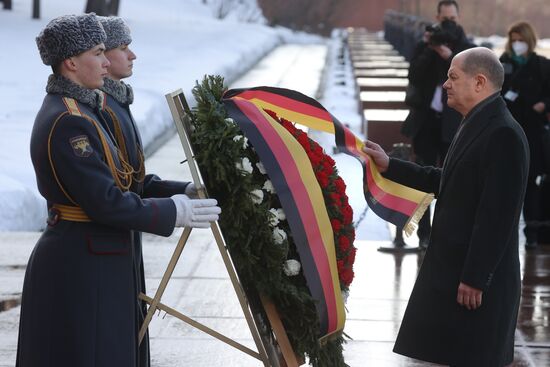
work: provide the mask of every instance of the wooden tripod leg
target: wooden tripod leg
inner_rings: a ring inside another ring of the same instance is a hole
[[[261,301],[270,323],[280,349],[287,366],[288,367],[297,367],[303,364],[304,361],[298,359],[291,345],[277,310],[275,306],[268,297],[261,295]]]
[[[198,322],[176,310],[161,303],[157,306],[159,310],[161,310],[172,316],[177,318],[182,321],[199,330],[247,354],[261,361],[261,357],[258,353],[243,345],[210,328],[199,322]],[[154,300],[144,294],[140,294],[139,298],[144,301],[150,304]]]
[[[176,248],[173,253],[170,261],[157,290],[148,310],[147,314],[141,327],[139,333],[139,344],[141,344],[147,330],[149,324],[153,316],[156,311],[161,300],[163,294],[170,279],[181,254],[188,239],[190,235],[192,228],[186,226],[179,240]]]
[[[216,222],[211,224],[212,231],[216,240],[218,247],[236,294],[257,348],[265,367],[272,367],[265,347],[251,313],[245,293],[238,278],[234,265],[230,257],[221,233],[218,223]],[[276,367],[280,366],[272,366]]]

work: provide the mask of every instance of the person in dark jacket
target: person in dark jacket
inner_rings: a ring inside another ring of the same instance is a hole
[[[394,352],[433,363],[464,367],[501,367],[512,363],[514,355],[514,336],[519,305],[521,281],[518,248],[519,220],[528,177],[529,150],[525,134],[508,110],[500,92],[504,77],[503,68],[493,51],[481,47],[463,51],[453,58],[444,87],[447,91],[449,105],[464,116],[442,168],[423,167],[414,163],[389,158],[377,144],[367,141],[365,151],[369,154],[385,177],[422,191],[434,193],[438,199],[435,208],[432,236],[414,287],[395,343]]]
[[[524,232],[526,238],[525,249],[533,249],[537,247],[538,241],[538,227],[536,222],[542,221],[543,202],[542,201],[541,188],[537,183],[537,177],[543,174],[544,163],[543,159],[542,136],[546,117],[545,112],[550,106],[550,61],[534,52],[537,42],[537,38],[533,28],[528,22],[519,22],[511,26],[508,32],[508,39],[505,47],[505,51],[500,58],[505,71],[505,77],[502,94],[511,113],[523,128],[528,140],[530,149],[530,157],[529,176],[523,211],[525,223]]]
[[[47,227],[35,246],[26,269],[22,298],[16,367],[69,367],[118,366],[125,367],[148,366],[149,362],[138,352],[138,335],[141,309],[137,297],[142,285],[138,230],[168,237],[176,227],[188,226],[205,228],[210,226],[210,221],[217,220],[220,210],[215,200],[192,200],[181,194],[160,198],[142,198],[131,190],[134,178],[134,169],[126,160],[106,126],[100,112],[105,106],[104,94],[95,89],[102,87],[109,63],[104,54],[106,34],[94,13],[59,17],[49,22],[36,39],[42,62],[51,66],[54,72],[48,79],[46,96],[34,123],[30,149],[39,191],[47,201],[48,213]],[[175,183],[175,191],[184,190],[185,183]]]
[[[436,19],[438,23],[425,33],[424,37],[416,46],[411,59],[408,76],[410,87],[414,89],[415,97],[409,103],[410,111],[402,127],[402,134],[412,139],[413,150],[418,164],[430,166],[437,166],[442,164],[449,146],[461,119],[460,114],[446,104],[446,94],[442,86],[446,78],[446,74],[453,56],[464,50],[475,46],[467,38],[459,23],[459,8],[457,2],[445,0],[438,3]],[[418,233],[420,246],[425,248],[428,242],[431,230],[429,209],[419,222]]]

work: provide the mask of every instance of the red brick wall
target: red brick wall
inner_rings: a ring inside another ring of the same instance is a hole
[[[264,13],[264,15],[272,24],[278,24],[297,29],[301,29],[308,28],[313,31],[319,30],[326,33],[335,27],[365,27],[374,31],[383,29],[383,17],[386,9],[405,10],[401,4],[408,2],[410,0],[276,0],[257,0]],[[320,27],[320,23],[325,24]]]
[[[313,31],[320,31],[327,34],[332,27],[360,26],[375,31],[383,28],[383,15],[386,9],[393,9],[406,13],[420,15],[430,20],[435,18],[438,0],[258,0],[266,18],[278,24],[298,29],[308,28]],[[483,36],[495,34],[505,35],[506,31],[511,23],[520,20],[526,20],[532,23],[541,37],[550,37],[550,0],[458,0],[460,7],[461,22],[467,33]],[[324,27],[319,27],[319,23],[324,23]]]
[[[333,27],[346,27],[350,26],[355,27],[365,27],[369,30],[375,31],[383,29],[383,18],[384,12],[388,9],[400,10],[400,0],[340,0],[338,9],[333,16]]]

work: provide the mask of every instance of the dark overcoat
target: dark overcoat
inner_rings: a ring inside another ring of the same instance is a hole
[[[188,182],[161,180],[157,175],[145,173],[144,151],[139,130],[130,110],[130,105],[133,101],[133,93],[130,85],[107,79],[102,89],[105,93],[105,108],[100,111],[101,115],[106,123],[107,128],[116,141],[124,159],[130,164],[134,171],[130,191],[134,192],[143,198],[154,197],[169,197],[175,194],[184,194]],[[144,272],[141,237],[141,232],[132,231],[134,242],[136,272],[138,276],[138,291],[147,295]],[[148,366],[150,359],[148,333],[140,345],[140,366]],[[147,306],[145,302],[140,302],[138,313],[138,321],[141,326],[147,311]]]
[[[530,151],[531,179],[534,181],[537,175],[541,174],[544,170],[542,139],[543,127],[546,122],[546,113],[537,113],[532,106],[539,102],[545,103],[548,112],[550,109],[550,61],[544,57],[533,52],[530,54],[526,64],[522,66],[517,63],[508,53],[504,53],[500,58],[505,70],[505,77],[502,92],[503,97],[510,92],[516,93],[517,97],[513,101],[504,97],[508,107],[513,116],[523,128],[529,143]]]
[[[501,97],[497,97],[476,112],[468,119],[455,139],[443,168],[421,167],[413,163],[392,159],[385,177],[426,192],[435,193],[437,198],[430,243],[409,301],[394,348],[396,353],[431,362],[449,365],[476,367],[499,367],[512,363],[514,352],[514,335],[520,296],[520,274],[518,250],[518,224],[525,190],[528,168],[528,148],[526,138],[519,124],[513,119]],[[456,303],[459,282],[483,290],[481,308],[470,311]]]
[[[32,252],[26,270],[23,292],[16,366],[22,367],[86,367],[105,366],[132,367],[149,365],[140,354],[137,345],[141,306],[137,298],[138,293],[143,290],[143,272],[137,265],[141,263],[139,230],[168,237],[174,230],[176,214],[174,202],[168,198],[155,198],[143,199],[134,192],[122,189],[116,182],[107,158],[110,154],[117,169],[123,170],[116,145],[100,116],[101,98],[94,104],[85,93],[79,101],[50,91],[46,96],[35,121],[31,139],[31,156],[35,170],[38,188],[50,209],[58,204],[81,209],[89,221],[57,220],[53,217]],[[78,87],[65,80],[65,86],[78,91]]]

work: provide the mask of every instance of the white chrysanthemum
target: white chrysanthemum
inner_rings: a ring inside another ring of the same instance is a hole
[[[241,162],[237,162],[235,165],[238,170],[240,170],[243,175],[247,174],[245,173],[251,174],[253,170],[252,164],[248,158],[246,157],[244,157]]]
[[[264,166],[261,162],[257,162],[259,163],[256,163],[257,168],[259,169],[260,173],[264,174],[268,173],[267,172]]]
[[[271,180],[266,180],[263,186],[263,189],[275,195],[276,191],[273,185]]]
[[[280,221],[279,217],[277,213],[277,209],[273,208],[272,207],[269,211],[271,214],[269,221],[269,224],[273,227],[275,227]]]
[[[235,123],[233,119],[231,118],[226,118],[224,121],[228,124],[232,124],[234,125]]]
[[[235,142],[238,142],[242,140],[242,148],[245,149],[248,147],[248,138],[242,135],[235,135],[232,140]]]
[[[251,200],[256,204],[261,204],[263,200],[264,196],[264,194],[262,190],[256,189],[257,190],[253,190],[250,194],[251,194]]]
[[[294,276],[298,275],[301,269],[301,265],[299,261],[292,259],[286,261],[283,265],[283,270],[286,275],[290,277],[290,276]]]
[[[284,221],[282,220],[286,220],[286,215],[283,209],[281,208],[277,209],[276,210],[276,214],[279,220]]]
[[[273,230],[273,238],[275,243],[279,245],[282,244],[287,237],[287,235],[285,231],[278,227],[275,227]]]
[[[253,168],[252,164],[248,158],[246,157],[242,159],[243,170],[250,174],[253,172]]]

